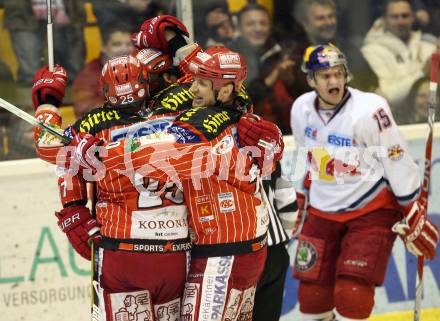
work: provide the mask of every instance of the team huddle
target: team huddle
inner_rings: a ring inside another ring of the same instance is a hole
[[[428,219],[423,202],[419,201],[421,183],[417,167],[394,121],[387,103],[382,97],[348,87],[349,68],[344,55],[334,46],[325,44],[308,48],[304,57],[303,70],[313,91],[298,98],[292,108],[291,124],[297,147],[306,150],[307,168],[299,191],[284,188],[284,194],[273,194],[264,188],[264,179],[282,188],[280,164],[284,146],[282,134],[276,125],[252,113],[252,101],[243,85],[246,79],[247,69],[243,56],[225,47],[200,48],[197,44],[187,42],[188,32],[182,22],[172,16],[163,15],[146,20],[132,40],[137,49],[131,54],[110,59],[103,67],[101,77],[105,104],[89,112],[63,132],[73,141],[67,146],[46,131],[35,128],[35,145],[39,158],[57,165],[58,183],[63,209],[56,213],[58,224],[76,251],[85,259],[93,261],[95,298],[92,311],[92,320],[183,320],[187,321],[232,320],[248,321],[255,319],[254,299],[270,259],[269,226],[274,224],[269,212],[273,209],[279,210],[283,227],[299,240],[293,276],[300,280],[298,298],[302,321],[335,320],[335,308],[342,320],[367,320],[374,306],[374,288],[382,284],[394,240],[398,234],[414,255],[433,259],[438,241],[438,228]],[[67,74],[61,65],[51,70],[44,66],[35,74],[32,96],[37,118],[60,131],[62,121],[58,108],[62,103],[67,82]],[[373,154],[368,160],[364,155],[369,148],[379,146],[385,150],[384,155]],[[404,185],[400,179],[403,172],[406,177]],[[283,200],[276,206],[273,202],[277,198]],[[357,157],[345,157],[354,151]],[[281,311],[272,311],[277,319]],[[288,202],[295,209],[286,210]],[[176,81],[171,75],[180,75]]]

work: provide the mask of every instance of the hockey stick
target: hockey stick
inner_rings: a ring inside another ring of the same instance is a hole
[[[43,129],[62,140],[62,142],[66,145],[70,144],[71,138],[62,134],[51,127],[47,125],[31,115],[25,112],[19,108],[12,104],[1,98],[0,99],[0,107],[1,107],[7,110],[25,121],[33,126],[36,126]]]
[[[47,6],[47,35],[48,55],[48,62],[49,70],[52,71],[54,70],[54,61],[53,40],[53,28],[52,19],[51,4],[51,0],[46,0]]]
[[[425,152],[425,161],[424,176],[420,198],[421,205],[427,210],[428,208],[428,202],[431,168],[433,133],[433,127],[435,119],[435,110],[437,103],[438,74],[440,54],[437,52],[432,55],[431,64],[428,111],[428,122],[429,130]],[[423,256],[419,256],[417,264],[416,291],[415,295],[414,316],[414,321],[419,321],[421,317],[421,305],[423,286],[423,273],[424,261]]]

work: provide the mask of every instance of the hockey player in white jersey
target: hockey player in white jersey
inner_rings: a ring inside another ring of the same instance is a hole
[[[344,54],[332,45],[321,45],[307,48],[304,56],[303,67],[308,83],[315,90],[301,96],[294,102],[291,112],[291,126],[300,154],[307,155],[308,175],[310,179],[304,192],[308,201],[308,215],[300,234],[293,276],[300,280],[298,298],[303,321],[329,321],[334,319],[334,308],[341,316],[341,320],[367,320],[373,308],[375,287],[383,283],[387,265],[395,238],[399,234],[410,252],[426,259],[433,259],[438,239],[438,229],[428,218],[425,210],[418,201],[421,182],[418,169],[394,120],[387,102],[384,98],[376,94],[363,92],[347,86],[349,72]]]

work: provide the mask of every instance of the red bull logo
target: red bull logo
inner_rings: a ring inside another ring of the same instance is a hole
[[[331,156],[325,148],[320,147],[314,149],[309,155],[309,159],[311,163],[312,170],[318,173],[318,179],[331,182],[337,178],[347,176],[357,176],[362,174],[359,170],[359,165],[360,165],[358,160],[354,163],[348,163],[337,158]]]

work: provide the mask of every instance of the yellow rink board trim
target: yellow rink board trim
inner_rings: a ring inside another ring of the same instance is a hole
[[[406,311],[404,312],[385,313],[378,315],[371,316],[367,321],[413,321],[413,311]],[[428,309],[422,309],[422,314],[420,319],[424,321],[440,321],[440,308],[430,308]]]

